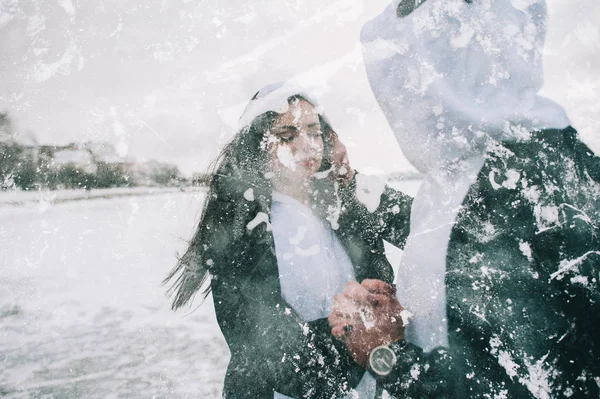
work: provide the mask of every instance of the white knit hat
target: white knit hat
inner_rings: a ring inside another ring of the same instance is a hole
[[[285,113],[288,109],[288,99],[293,96],[298,95],[304,98],[314,106],[320,116],[328,123],[329,123],[323,112],[321,107],[316,99],[303,87],[293,84],[287,83],[282,81],[270,84],[262,88],[254,95],[242,114],[239,120],[239,128],[241,129],[250,125],[255,118],[269,111],[280,113]]]

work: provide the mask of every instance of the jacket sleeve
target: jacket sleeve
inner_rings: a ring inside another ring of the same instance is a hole
[[[404,246],[410,231],[410,215],[413,198],[410,196],[390,187],[376,177],[363,175],[356,172],[351,182],[340,189],[340,195],[342,202],[342,210],[339,223],[368,239],[382,239],[400,248]]]
[[[454,391],[455,371],[453,367],[453,359],[448,349],[440,347],[426,353],[419,347],[410,343],[405,344],[394,350],[397,361],[391,373],[384,377],[379,376],[375,378],[382,384],[384,389],[395,398],[434,398],[439,399],[456,397]]]
[[[298,398],[315,398],[336,396],[346,389],[357,385],[364,371],[354,363],[343,345],[333,338],[326,318],[307,323],[302,322],[291,308],[274,289],[276,282],[262,279],[260,275],[242,276],[236,272],[213,277],[213,297],[218,321],[231,352],[231,360],[228,368],[224,392],[225,397],[240,398],[257,398],[274,391]]]

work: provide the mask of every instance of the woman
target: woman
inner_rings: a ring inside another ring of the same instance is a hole
[[[319,109],[317,102],[301,89],[287,84],[274,84],[255,94],[240,120],[241,129],[221,154],[205,203],[199,226],[189,247],[167,279],[175,279],[173,309],[188,303],[210,276],[211,282],[204,295],[212,291],[217,318],[230,350],[231,358],[225,379],[224,398],[342,397],[354,388],[365,397],[374,397],[374,380],[353,362],[343,345],[331,336],[326,317],[331,310],[334,294],[342,289],[348,281],[375,278],[391,282],[394,274],[384,255],[383,239],[402,246],[408,233],[411,198],[386,188],[377,199],[378,208],[367,207],[356,200],[356,174],[349,167],[343,146]],[[368,195],[366,186],[360,195]]]

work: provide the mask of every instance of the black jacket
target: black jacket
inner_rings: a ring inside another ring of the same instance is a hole
[[[222,189],[217,191],[230,193],[216,200],[207,212],[210,229],[214,232],[215,244],[211,245],[212,279],[212,290],[217,319],[232,354],[225,379],[223,396],[229,398],[273,398],[273,390],[296,398],[330,398],[357,385],[364,372],[351,358],[344,345],[332,338],[326,318],[304,324],[282,297],[273,237],[268,223],[262,223],[250,231],[245,226],[260,213],[270,214],[270,195],[255,193],[255,201],[245,201],[242,208],[235,196],[245,192],[234,182],[235,189]],[[387,188],[381,198],[380,206],[372,214],[356,199],[354,182],[340,192],[341,210],[337,235],[352,261],[357,279],[374,278],[392,282],[394,273],[384,254],[383,238],[396,246],[403,246],[409,231],[409,218],[412,198]],[[224,186],[231,183],[224,178],[218,183]],[[238,231],[236,237],[232,242],[232,230]]]
[[[386,389],[397,397],[416,398],[540,398],[564,396],[574,398],[600,398],[600,160],[578,138],[574,128],[548,130],[536,133],[528,141],[500,143],[490,147],[483,167],[465,199],[452,233],[448,249],[446,278],[449,348],[440,348],[428,353],[411,344],[398,351],[399,361],[393,373],[384,379]]]

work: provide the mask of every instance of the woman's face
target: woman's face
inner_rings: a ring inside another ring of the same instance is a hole
[[[267,134],[267,149],[269,156],[271,170],[274,174],[273,178],[275,185],[284,186],[295,185],[308,182],[320,168],[323,155],[324,146],[319,116],[315,107],[305,100],[299,99],[291,101],[287,112],[279,115]]]

